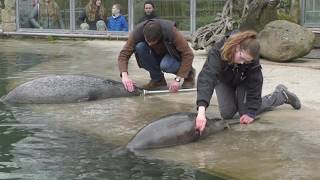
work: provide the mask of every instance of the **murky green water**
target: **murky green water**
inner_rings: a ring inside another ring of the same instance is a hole
[[[117,150],[121,149],[135,132],[151,119],[158,116],[183,109],[188,110],[194,108],[189,105],[184,106],[182,102],[175,104],[157,97],[135,97],[133,98],[113,99],[93,102],[59,105],[29,105],[13,106],[0,104],[0,179],[36,179],[40,180],[49,179],[108,179],[112,180],[139,179],[224,179],[212,174],[206,173],[192,166],[181,163],[136,156],[128,153],[118,154]],[[88,49],[81,49],[81,42],[75,42],[69,41],[57,44],[52,44],[45,41],[16,41],[4,40],[0,45],[0,97],[17,85],[34,78],[48,74],[90,73],[118,78],[115,63],[107,62],[111,59],[115,60],[116,55],[111,51],[92,48]],[[144,111],[147,107],[170,103],[167,107],[153,111]],[[100,53],[104,55],[108,59],[101,59]],[[72,47],[73,43],[77,43],[77,47]],[[107,63],[103,66],[98,62]],[[85,50],[92,51],[86,54]]]
[[[192,168],[177,163],[167,162],[159,160],[150,160],[137,157],[131,154],[117,155],[113,155],[117,147],[113,144],[108,142],[104,139],[66,128],[53,122],[44,124],[43,119],[47,117],[36,114],[22,107],[7,107],[1,106],[1,123],[19,124],[22,122],[34,122],[32,127],[0,127],[1,131],[0,138],[1,142],[0,155],[0,178],[5,179],[89,179],[148,179],[220,179]]]

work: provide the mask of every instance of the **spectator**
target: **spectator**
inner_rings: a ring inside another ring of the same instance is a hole
[[[39,2],[39,6],[35,5],[33,9],[30,17],[30,21],[33,27],[37,28],[52,29],[64,29],[64,26],[59,7],[55,0],[40,0]]]
[[[112,7],[112,16],[108,17],[107,22],[107,27],[108,31],[128,31],[128,24],[125,17],[120,13],[120,4],[114,4]]]
[[[37,7],[35,8],[39,9],[39,0],[34,0],[30,1],[19,1],[19,27],[22,28],[34,28],[30,21],[30,15],[34,8]],[[36,16],[36,21],[38,21],[37,17]]]
[[[39,9],[39,0],[32,0],[32,5],[33,7],[38,6]]]
[[[79,21],[82,23],[87,23],[89,26],[89,30],[97,30],[97,22],[101,20],[103,21],[106,17],[106,10],[102,4],[101,0],[89,0],[89,1],[85,8],[81,14],[79,18]],[[80,27],[85,25],[81,25],[80,23]],[[106,26],[105,23],[104,26]],[[100,21],[99,23],[101,23]],[[101,29],[100,27],[99,29]]]
[[[155,14],[155,7],[153,2],[151,1],[146,1],[144,4],[144,13],[145,15],[139,19],[138,23],[142,22],[146,20],[157,18],[159,17]]]

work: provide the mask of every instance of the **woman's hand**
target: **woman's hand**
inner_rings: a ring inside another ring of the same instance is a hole
[[[246,114],[245,114],[241,116],[240,119],[240,124],[249,124],[253,122],[254,120],[255,119],[251,117]]]
[[[127,91],[132,92],[135,90],[135,82],[128,77],[128,73],[126,72],[122,72],[122,82],[124,86]]]
[[[204,129],[206,126],[207,120],[205,114],[205,107],[203,106],[199,106],[198,110],[198,114],[196,118],[196,130],[199,130],[200,134],[201,136]]]

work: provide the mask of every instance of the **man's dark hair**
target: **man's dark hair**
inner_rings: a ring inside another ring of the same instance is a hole
[[[144,6],[144,8],[146,4],[150,4],[153,8],[155,8],[154,3],[151,1],[145,1]]]
[[[146,41],[150,42],[153,41],[160,40],[162,37],[162,29],[160,23],[156,21],[148,21],[146,25],[144,26],[143,33]]]

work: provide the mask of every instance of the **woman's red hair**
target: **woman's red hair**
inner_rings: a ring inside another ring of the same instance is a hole
[[[240,45],[240,50],[243,50],[247,52],[254,58],[255,58],[259,55],[260,47],[259,43],[257,40],[257,33],[254,31],[243,31],[245,32],[240,32],[236,34],[231,36],[225,43],[221,49],[223,59],[230,62],[233,60],[234,55],[236,51],[236,47],[239,45]]]

